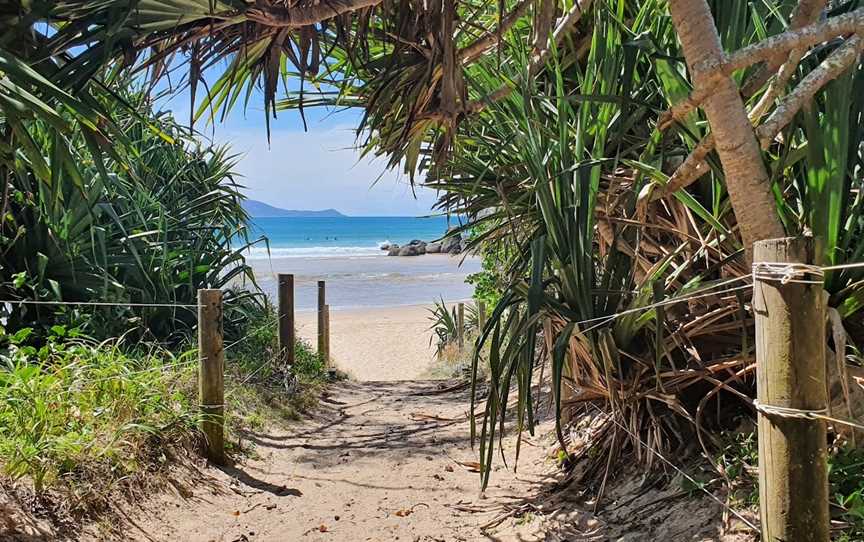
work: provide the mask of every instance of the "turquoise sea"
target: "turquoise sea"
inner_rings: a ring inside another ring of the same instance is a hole
[[[250,258],[313,257],[368,256],[379,255],[382,242],[404,244],[413,239],[431,241],[442,237],[448,229],[447,217],[416,218],[412,217],[348,217],[326,218],[253,218],[250,236],[254,239],[265,235],[269,241],[269,252],[266,245],[258,244],[250,253]]]
[[[316,307],[317,281],[324,280],[327,284],[327,300],[333,309],[429,304],[442,297],[449,302],[471,298],[473,287],[464,281],[469,274],[479,272],[480,260],[469,256],[431,255],[411,257],[389,257],[379,246],[386,242],[404,244],[413,239],[432,241],[446,234],[448,223],[445,218],[375,217],[342,217],[334,218],[254,218],[250,238],[265,236],[270,244],[257,244],[247,255],[247,261],[253,268],[259,285],[275,300],[277,284],[276,274],[289,273],[295,276],[295,296],[298,310],[307,310]]]

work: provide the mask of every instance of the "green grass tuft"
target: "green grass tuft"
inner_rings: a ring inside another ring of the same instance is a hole
[[[864,450],[847,447],[833,450],[829,457],[829,490],[832,519],[843,527],[835,531],[833,539],[838,542],[850,542],[864,540]],[[759,500],[758,487],[758,440],[756,432],[751,429],[722,435],[725,443],[718,457],[718,463],[725,471],[730,484],[731,506],[738,508],[758,507]]]
[[[154,444],[190,445],[197,440],[195,407],[187,391],[194,379],[196,353],[192,351],[176,354],[160,349],[131,353],[124,352],[117,340],[98,344],[75,340],[66,342],[53,341],[38,351],[30,347],[18,348],[13,345],[2,358],[0,374],[0,464],[4,473],[14,479],[30,478],[38,494],[49,486],[64,486],[84,495],[104,495],[114,482],[168,460],[165,448]]]
[[[152,476],[186,453],[201,447],[203,441],[197,428],[197,349],[175,353],[158,346],[141,344],[133,346],[118,339],[99,343],[79,336],[75,330],[57,329],[40,348],[28,345],[28,332],[0,336],[0,391],[0,471],[13,480],[31,481],[37,496],[54,489],[66,493],[73,512],[89,512],[102,507],[121,484],[145,483],[138,475]],[[275,317],[269,308],[256,314],[241,342],[226,345],[226,423],[229,452],[236,455],[252,451],[242,446],[244,432],[294,418],[313,407],[327,374],[325,365],[307,343],[296,344],[296,363],[291,368],[278,359]]]

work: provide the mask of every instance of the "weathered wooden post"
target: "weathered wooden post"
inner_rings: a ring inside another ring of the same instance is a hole
[[[217,289],[204,289],[198,291],[198,306],[199,384],[199,402],[202,416],[201,421],[201,429],[206,438],[206,454],[208,459],[216,464],[224,464],[225,459],[224,444],[224,379],[223,320],[222,291]]]
[[[486,313],[485,302],[481,300],[477,301],[478,325],[478,333],[482,333],[485,326],[486,320]]]
[[[325,304],[324,309],[324,344],[323,357],[325,364],[329,364],[330,360],[330,308],[329,304]]]
[[[280,353],[284,358],[287,364],[293,365],[295,358],[294,345],[296,341],[295,332],[294,289],[294,274],[278,274],[278,316],[279,320],[278,325],[279,349]]]
[[[459,302],[457,310],[457,335],[458,345],[461,350],[464,346],[464,303]]]
[[[812,265],[819,263],[819,244],[812,238],[786,238],[761,241],[754,244],[754,283],[753,306],[755,312],[758,401],[759,487],[762,540],[766,542],[792,541],[827,542],[829,538],[829,523],[826,426],[822,420],[808,418],[805,411],[823,411],[828,404],[825,380],[825,307],[822,272]]]
[[[324,314],[326,302],[326,286],[325,281],[318,281],[317,325],[317,350],[320,356],[324,356],[326,347],[325,342],[325,316]]]

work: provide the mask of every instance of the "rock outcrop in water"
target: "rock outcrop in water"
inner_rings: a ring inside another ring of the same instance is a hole
[[[389,256],[417,256],[425,254],[459,254],[465,249],[465,243],[460,234],[457,233],[439,242],[427,242],[417,239],[412,240],[407,244],[403,246],[393,243],[385,243],[380,246],[381,250],[386,250]]]
[[[425,254],[425,245],[413,245],[409,244],[402,247],[399,251],[399,256],[417,256]]]
[[[453,236],[447,237],[442,241],[441,252],[451,254],[458,254],[462,252],[462,239],[460,233]]]

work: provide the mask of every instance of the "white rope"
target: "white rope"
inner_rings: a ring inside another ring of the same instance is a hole
[[[828,415],[828,407],[820,409],[799,409],[790,407],[786,407],[761,403],[758,399],[754,399],[753,404],[757,412],[768,417],[776,417],[813,420],[819,415]]]
[[[648,451],[653,454],[703,492],[708,496],[754,531],[759,532],[760,529],[741,514],[732,508],[726,503],[705,488],[703,484],[698,481],[682,469],[676,465],[657,450],[646,443],[637,435],[616,419],[614,415],[603,412],[598,406],[591,404],[597,411],[604,415],[616,425],[627,433]]]
[[[195,359],[190,361],[156,366],[140,370],[127,372],[120,374],[88,380],[86,381],[88,384],[111,380],[115,379],[157,371],[199,364],[199,360]]]
[[[784,284],[789,283],[816,284],[823,284],[825,271],[834,271],[850,269],[864,268],[864,262],[857,262],[827,266],[819,266],[801,263],[779,262],[755,262],[752,267],[754,279],[779,281]]]
[[[846,426],[854,428],[860,430],[864,431],[864,424],[854,422],[847,420],[835,418],[825,415],[816,413],[812,415],[816,418],[832,423]]]
[[[757,262],[752,265],[752,275],[754,281],[778,281],[783,285],[791,283],[821,285],[824,283],[824,273],[823,268],[813,265],[801,263],[773,262]]]
[[[266,360],[260,364],[254,371],[250,373],[242,380],[236,385],[241,386],[246,384],[265,367],[271,364],[271,360]],[[231,390],[228,395],[229,395],[235,390]]]
[[[842,264],[830,266],[820,268],[824,271],[844,270],[847,269],[861,268],[864,267],[864,262],[859,262],[855,263],[847,264]]]
[[[88,302],[86,301],[76,302],[33,300],[0,300],[0,303],[15,305],[47,305],[70,306],[108,306],[131,307],[139,307],[198,308],[204,305],[192,304],[149,303],[130,303],[108,302]]]
[[[83,381],[85,385],[88,385],[120,379],[135,375],[151,372],[196,365],[200,362],[196,359],[190,361],[156,366],[140,370],[127,372],[120,374],[97,378]],[[77,393],[82,393],[88,391],[83,387],[78,387],[74,384],[59,392],[65,395]]]
[[[757,400],[753,401],[756,411],[767,417],[775,417],[793,419],[816,420],[821,420],[836,424],[850,427],[864,431],[864,424],[857,423],[849,420],[835,418],[828,415],[829,410],[827,407],[822,409],[801,409],[761,403]]]

